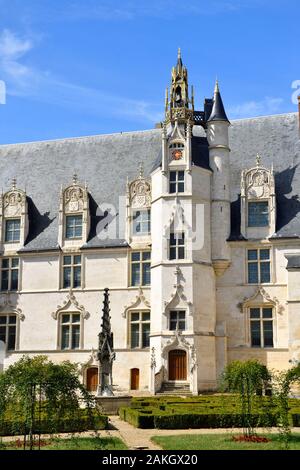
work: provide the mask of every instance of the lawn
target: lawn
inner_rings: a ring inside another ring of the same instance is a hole
[[[127,448],[125,444],[121,440],[117,438],[101,437],[90,437],[82,438],[78,437],[74,437],[69,439],[61,439],[55,438],[46,441],[42,441],[41,450],[126,450]],[[17,441],[13,442],[2,444],[0,450],[23,450],[22,443]],[[38,450],[38,446],[34,448]]]
[[[151,438],[151,440],[165,450],[282,450],[284,447],[278,435],[263,435],[272,440],[266,443],[238,442],[234,442],[232,438],[233,434],[211,434],[197,435],[193,435],[156,436]],[[293,434],[291,440],[289,448],[292,450],[300,450],[300,433],[298,434]]]

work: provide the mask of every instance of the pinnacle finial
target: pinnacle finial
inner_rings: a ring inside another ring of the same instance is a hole
[[[178,47],[178,60],[181,59],[181,49],[182,48]]]
[[[261,164],[261,157],[257,152],[256,159],[256,165],[258,168]]]
[[[78,177],[76,173],[74,173],[73,178],[73,185],[76,185],[78,182]]]
[[[139,167],[139,177],[141,180],[144,176],[144,166],[142,162],[140,162]]]
[[[12,181],[12,189],[15,190],[16,188],[17,183],[16,178],[13,178]]]
[[[217,76],[216,78],[214,92],[215,93],[219,93],[219,84]]]

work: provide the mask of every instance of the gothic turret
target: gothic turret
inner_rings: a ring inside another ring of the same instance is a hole
[[[166,90],[165,111],[165,118],[166,122],[174,121],[176,119],[180,121],[192,120],[194,113],[194,103],[193,88],[192,91],[192,96],[189,100],[188,77],[188,73],[186,68],[182,62],[180,49],[179,47],[177,62],[176,66],[172,68],[172,76],[170,94],[170,99],[168,89]]]
[[[217,275],[221,275],[228,266],[230,262],[230,249],[227,242],[230,232],[230,183],[229,160],[229,133],[228,131],[230,123],[226,115],[219,88],[218,81],[216,81],[213,101],[213,105],[211,113],[207,123],[207,137],[209,144],[209,152],[210,166],[213,171],[212,184],[212,212],[212,261]]]

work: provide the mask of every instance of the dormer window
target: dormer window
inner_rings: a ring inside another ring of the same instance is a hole
[[[7,219],[5,222],[5,242],[8,243],[16,243],[20,242],[20,230],[21,222],[20,218],[16,218],[18,219]]]
[[[59,232],[59,242],[60,246],[64,246],[71,247],[81,245],[86,242],[88,237],[90,226],[89,201],[87,187],[80,184],[77,179],[77,175],[74,175],[72,184],[62,191],[60,201]]]
[[[256,202],[249,202],[248,205],[248,227],[264,227],[269,226],[269,206],[268,201],[258,201],[260,202],[254,201]]]
[[[273,169],[269,170],[262,166],[258,155],[256,161],[256,167],[243,171],[241,177],[241,234],[246,238],[262,239],[270,237],[275,233],[276,221],[276,208],[275,185]]]
[[[138,178],[127,184],[127,212],[126,237],[129,242],[139,244],[149,243],[149,237],[151,233],[151,186],[150,181],[145,178],[143,172],[143,168],[141,165]]]
[[[137,236],[142,235],[149,235],[151,231],[151,213],[150,209],[147,209],[143,210],[137,210],[133,211],[133,235]]]
[[[66,218],[66,238],[69,239],[81,239],[82,237],[82,215],[67,215]]]

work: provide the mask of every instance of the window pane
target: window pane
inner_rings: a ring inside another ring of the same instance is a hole
[[[0,341],[4,341],[2,342],[6,343],[6,327],[2,327],[1,325],[0,330]]]
[[[71,315],[65,314],[63,315],[62,316],[62,323],[69,323],[70,321],[70,316]]]
[[[270,250],[268,249],[262,249],[258,252],[260,253],[260,259],[263,260],[269,260],[270,256]]]
[[[273,314],[272,316],[272,308],[263,308],[263,318],[272,318]]]
[[[70,331],[70,327],[68,326],[62,326],[62,330],[61,347],[63,349],[69,349]]]
[[[74,258],[74,265],[78,265],[81,264],[81,255],[75,255]]]
[[[17,268],[19,265],[19,259],[17,258],[12,258],[12,268]]]
[[[63,286],[64,288],[68,288],[71,287],[71,267],[67,267],[63,269]]]
[[[184,181],[184,171],[179,171],[178,174],[178,181]]]
[[[18,290],[18,271],[17,269],[13,269],[11,272],[11,290],[13,291]]]
[[[174,247],[170,247],[170,260],[172,260],[176,259],[176,248]]]
[[[78,266],[74,267],[74,273],[73,271],[74,276],[73,283],[73,287],[76,288],[81,287],[81,266]]]
[[[176,234],[172,233],[170,235],[170,245],[172,246],[176,246],[176,244],[177,240],[175,235]]]
[[[10,350],[15,350],[16,334],[16,327],[14,326],[10,326],[8,329],[8,334],[7,349]]]
[[[80,238],[82,235],[82,215],[78,215],[76,216],[67,216],[66,219],[66,238]]]
[[[133,252],[132,254],[131,252],[131,257],[132,261],[140,261],[140,252]]]
[[[139,312],[135,312],[131,314],[131,321],[139,321],[140,317]]]
[[[170,320],[170,329],[171,331],[175,331],[177,327],[177,319],[172,319],[174,320]]]
[[[178,259],[184,259],[185,257],[185,252],[184,247],[179,247],[178,250]]]
[[[251,308],[250,311],[250,317],[251,319],[260,318],[260,309],[258,308]]]
[[[264,343],[264,347],[273,347],[273,322],[271,321],[264,321],[263,324],[263,329]]]
[[[80,343],[80,325],[77,325],[72,327],[72,344],[71,348],[74,349],[79,349]]]
[[[261,345],[260,326],[260,321],[252,321],[250,322],[251,326],[251,346],[254,347],[260,347]]]
[[[261,283],[269,283],[270,281],[270,262],[262,262],[261,261],[260,266]]]
[[[64,259],[64,265],[71,265],[72,263],[72,257],[70,256],[64,256],[63,261]]]
[[[256,263],[248,263],[248,283],[258,283],[258,264]]]
[[[260,202],[249,202],[248,205],[248,226],[251,227],[257,227],[268,226],[269,222],[268,206],[268,202],[266,201],[262,201]]]
[[[5,226],[5,241],[8,242],[16,242],[20,241],[20,219],[10,219],[12,220],[7,220]]]
[[[138,263],[134,263],[133,265],[132,263],[131,274],[131,284],[132,286],[136,286],[140,285],[140,264]]]
[[[185,319],[185,311],[179,311],[179,319]]]
[[[79,323],[80,321],[80,314],[73,314],[72,317],[72,323]]]
[[[170,318],[171,320],[175,320],[176,322],[177,318],[177,311],[171,311],[170,314]]]
[[[255,260],[259,259],[257,257],[257,250],[248,250],[248,260]]]
[[[143,263],[143,276],[142,285],[147,286],[145,285],[150,285],[151,281],[151,274],[150,263]]]
[[[172,182],[176,182],[176,171],[171,171],[170,174],[170,181]]]
[[[144,323],[146,324],[142,324],[142,347],[145,348],[150,346],[150,323]]]
[[[178,192],[180,193],[184,192],[184,184],[183,182],[179,182],[178,185]]]
[[[4,270],[2,271],[1,286],[1,290],[8,290],[8,284],[9,274],[8,270]]]
[[[178,322],[178,326],[179,330],[184,331],[185,329],[185,320],[181,320]]]
[[[131,324],[131,348],[138,348],[139,346],[139,323],[135,323]]]
[[[6,324],[7,318],[6,316],[0,316],[0,324]]]
[[[143,252],[142,255],[142,259],[145,260],[150,260],[150,257],[151,253],[149,252]]]
[[[9,266],[9,259],[5,258],[7,259],[3,259],[2,262],[2,268],[8,268]]]
[[[172,193],[176,193],[176,183],[170,183],[170,191],[168,192]]]
[[[150,321],[150,312],[143,312],[142,316],[142,320],[145,321]]]
[[[15,325],[16,323],[16,316],[14,315],[10,315],[8,318],[10,326],[11,325]]]

